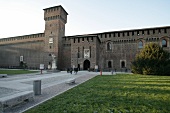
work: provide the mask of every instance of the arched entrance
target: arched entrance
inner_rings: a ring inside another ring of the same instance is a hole
[[[89,60],[85,60],[83,65],[83,69],[85,70],[89,70],[87,69],[90,68],[90,61]]]

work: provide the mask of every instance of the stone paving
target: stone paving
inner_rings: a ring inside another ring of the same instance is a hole
[[[4,96],[12,95],[16,93],[19,93],[29,91],[33,91],[33,81],[36,80],[40,80],[42,81],[41,86],[42,90],[42,94],[37,96],[34,96],[34,101],[28,102],[12,108],[10,109],[4,110],[4,113],[17,113],[22,112],[45,101],[70,89],[100,74],[99,72],[94,72],[80,71],[76,74],[72,74],[65,72],[67,71],[61,71],[63,72],[53,73],[35,74],[27,74],[23,75],[9,76],[6,78],[0,78],[0,99],[6,97]],[[76,84],[72,85],[67,84],[64,82],[71,78],[75,78],[76,80]],[[102,73],[105,74],[112,74],[109,72],[107,73]]]

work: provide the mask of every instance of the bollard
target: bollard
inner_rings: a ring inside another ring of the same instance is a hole
[[[100,70],[100,75],[102,75],[102,70]]]
[[[33,87],[34,95],[41,95],[41,80],[35,80],[33,83]]]

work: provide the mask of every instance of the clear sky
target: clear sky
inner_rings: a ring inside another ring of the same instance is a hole
[[[9,37],[25,35],[39,33],[43,33],[45,28],[45,23],[43,19],[44,14],[43,9],[46,8],[58,5],[62,5],[69,14],[68,19],[66,26],[66,36],[72,35],[76,35],[93,33],[97,33],[110,31],[121,30],[135,29],[142,28],[155,27],[166,26],[170,26],[170,0],[0,0],[0,38],[4,38]]]

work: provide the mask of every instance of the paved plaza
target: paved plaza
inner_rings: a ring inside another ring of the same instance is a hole
[[[100,74],[99,72],[92,72],[84,71],[80,71],[76,74],[72,73],[74,74],[67,73],[66,71],[60,71],[62,72],[55,73],[51,73],[43,72],[43,74],[38,73],[34,74],[27,74],[21,75],[9,76],[5,78],[0,78],[0,100],[3,100],[4,98],[11,97],[14,95],[18,94],[22,94],[24,92],[33,92],[33,81],[37,80],[41,80],[41,88],[42,94],[40,95],[34,96],[34,100],[32,101],[26,102],[19,105],[15,107],[13,107],[9,109],[3,110],[4,113],[15,113],[22,112],[30,108],[47,100],[72,88]],[[65,82],[71,79],[75,79],[75,84],[70,85]],[[109,72],[107,73],[102,73],[105,74],[112,74]]]

